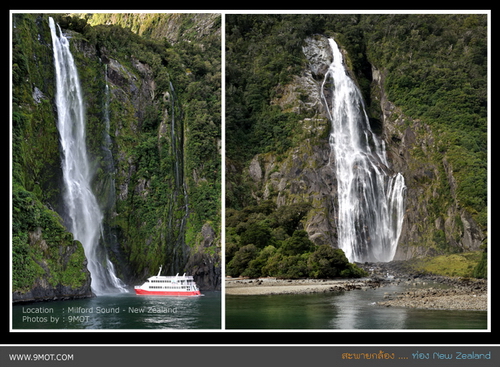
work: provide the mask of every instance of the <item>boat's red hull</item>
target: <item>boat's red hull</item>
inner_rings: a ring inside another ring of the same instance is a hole
[[[201,295],[200,291],[151,291],[135,288],[137,289],[134,289],[137,295],[145,295],[164,296],[199,296]]]

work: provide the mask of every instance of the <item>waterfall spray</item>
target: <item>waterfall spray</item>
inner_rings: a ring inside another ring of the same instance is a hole
[[[73,234],[75,239],[82,243],[88,263],[87,266],[92,276],[92,291],[98,295],[106,293],[126,291],[124,285],[114,272],[113,265],[107,256],[104,248],[99,245],[102,229],[102,220],[103,216],[91,187],[92,172],[86,148],[85,113],[81,89],[76,66],[69,48],[69,42],[53,19],[49,17],[49,24],[52,36],[56,79],[56,104],[58,116],[57,124],[62,152],[62,166],[64,185],[64,196],[67,218],[67,227]]]
[[[324,79],[321,92],[323,100],[327,107],[328,117],[332,124],[332,131],[330,135],[330,145],[335,161],[330,163],[335,168],[338,185],[338,245],[345,253],[350,262],[379,261],[384,262],[391,261],[395,254],[403,222],[404,208],[405,185],[403,176],[399,173],[394,174],[389,167],[386,156],[384,142],[371,129],[361,93],[354,82],[346,72],[341,51],[333,39],[329,39],[333,55],[333,60]]]

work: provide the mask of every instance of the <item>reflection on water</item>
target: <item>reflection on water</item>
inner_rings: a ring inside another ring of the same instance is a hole
[[[373,290],[355,291],[345,292],[339,297],[332,298],[331,302],[336,305],[338,312],[329,324],[330,328],[337,329],[404,329],[407,317],[407,313],[405,309],[397,308],[390,309],[386,307],[382,307],[376,306],[376,302],[372,300]]]
[[[43,302],[12,306],[13,320],[12,325],[13,329],[221,329],[221,301],[220,292],[204,292],[204,296],[198,297],[170,297],[138,296],[132,293],[108,295],[86,299],[65,301]],[[44,314],[35,313],[41,309],[49,311]]]
[[[419,310],[414,309],[380,306],[375,303],[385,300],[383,295],[403,291],[403,287],[395,285],[382,288],[341,292],[310,294],[293,294],[260,296],[241,296],[231,295],[226,296],[226,329],[328,329],[359,330],[382,329],[392,330],[411,329],[487,329],[487,312],[473,311]]]

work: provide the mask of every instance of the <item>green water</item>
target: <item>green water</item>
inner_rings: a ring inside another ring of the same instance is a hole
[[[204,296],[200,297],[168,297],[140,296],[130,293],[96,297],[87,299],[64,301],[42,302],[12,306],[12,329],[221,329],[221,292],[203,292]]]
[[[383,300],[384,294],[402,290],[397,285],[364,291],[358,290],[346,292],[311,294],[242,296],[226,295],[226,329],[348,329],[359,330],[382,329],[458,329],[487,329],[487,312],[475,311],[423,310],[379,306],[374,303]]]
[[[404,329],[483,330],[487,328],[487,312],[471,311],[420,310],[378,306],[373,302],[382,301],[385,292],[402,291],[397,287],[385,287],[373,290],[297,295],[239,296],[226,296],[225,309],[226,329],[319,329],[369,330],[374,329]],[[43,302],[12,306],[12,329],[134,329],[221,329],[221,292],[204,292],[204,297],[146,297],[128,293],[80,300]]]

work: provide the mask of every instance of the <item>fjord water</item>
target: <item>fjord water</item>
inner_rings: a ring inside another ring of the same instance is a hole
[[[405,185],[403,176],[399,173],[392,172],[386,157],[384,142],[372,130],[369,119],[365,111],[363,98],[357,86],[347,73],[343,63],[342,53],[334,40],[330,39],[330,45],[333,55],[333,60],[325,76],[321,90],[323,101],[327,107],[328,117],[332,125],[332,131],[330,135],[330,146],[335,160],[329,164],[335,169],[338,182],[338,245],[345,253],[350,262],[387,262],[393,259],[403,224]]]
[[[118,329],[122,330],[131,329],[221,329],[221,293],[213,291],[203,291],[203,296],[197,297],[136,296],[133,292],[109,294],[86,299],[30,303],[12,306],[12,329],[47,329],[51,330],[76,329],[88,329],[97,330]]]
[[[82,243],[88,263],[87,266],[91,274],[92,280],[91,286],[94,293],[98,295],[114,292],[125,292],[125,285],[115,274],[112,262],[108,258],[104,248],[100,243],[103,216],[91,187],[91,182],[93,174],[86,146],[86,123],[85,112],[80,83],[76,66],[69,47],[69,42],[53,19],[49,17],[49,22],[52,38],[56,79],[57,126],[60,136],[61,154],[64,188],[65,219],[68,230],[73,233],[75,239]]]
[[[375,303],[384,301],[385,293],[400,292],[405,288],[395,285],[373,289],[309,294],[261,295],[252,296],[248,295],[226,295],[226,329],[313,329],[322,330],[326,329],[339,330],[405,330],[409,329],[434,330],[438,329],[442,330],[487,329],[487,311],[430,310],[379,306]]]

